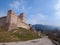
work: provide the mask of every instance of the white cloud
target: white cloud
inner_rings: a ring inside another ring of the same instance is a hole
[[[21,4],[21,2],[19,1],[13,1],[13,2],[9,4],[9,5],[11,9],[20,10],[19,8]]]
[[[60,0],[57,0],[57,2],[55,6],[56,11],[57,10],[60,10]]]
[[[55,16],[56,19],[59,20],[60,20],[60,11],[56,11]]]
[[[34,24],[46,24],[46,20],[47,16],[39,13],[40,14],[31,15],[28,20],[27,23]]]
[[[27,3],[26,2],[25,0],[20,0],[22,1],[18,0],[16,0],[12,2],[9,4],[10,9],[20,11],[24,11],[25,10],[25,6],[27,9],[28,10],[30,10],[32,7],[33,6],[27,7],[26,7]]]
[[[57,0],[57,3],[55,5],[55,10],[56,10],[55,14],[55,18],[60,20],[60,0]]]
[[[54,12],[55,12],[53,16],[52,14],[52,19],[51,17],[52,21],[51,23],[53,23],[50,25],[59,26],[60,26],[60,0],[57,0],[56,4],[54,6],[54,10],[55,8]]]

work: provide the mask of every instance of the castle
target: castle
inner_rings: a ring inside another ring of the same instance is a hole
[[[26,24],[25,20],[26,22],[26,19],[25,15],[26,14],[22,13],[18,16],[11,10],[9,10],[7,14],[7,16],[1,17],[0,18],[0,26],[4,27],[9,31],[16,29],[18,28],[16,27],[23,27],[21,28],[29,29],[30,28],[28,24]]]

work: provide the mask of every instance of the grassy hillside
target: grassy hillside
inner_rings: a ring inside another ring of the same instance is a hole
[[[0,28],[0,42],[7,42],[20,41],[24,41],[33,39],[40,38],[42,36],[39,37],[38,34],[33,32],[29,30],[27,30],[23,28],[18,28],[18,30],[12,31],[5,31],[5,29],[1,27]]]

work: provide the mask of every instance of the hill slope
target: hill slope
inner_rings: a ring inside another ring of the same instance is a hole
[[[0,42],[9,42],[18,41],[22,41],[34,39],[39,38],[38,34],[37,33],[33,33],[32,31],[24,29],[25,28],[18,28],[18,30],[12,31],[8,32],[10,31],[5,31],[3,27],[2,29],[0,26]]]

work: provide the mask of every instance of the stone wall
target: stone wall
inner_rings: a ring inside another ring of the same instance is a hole
[[[29,29],[29,26],[24,22],[19,18],[21,17],[18,17],[17,20],[17,27],[21,27],[24,28]]]
[[[17,27],[21,27],[27,29],[29,29],[29,26],[26,24],[21,22],[17,24]]]
[[[6,16],[2,17],[0,17],[0,26],[5,26],[6,24]]]
[[[21,27],[27,29],[29,29],[29,27],[25,22],[25,16],[22,12],[21,16],[17,16],[12,10],[9,10],[6,17],[1,17],[0,20],[0,26],[5,26],[6,28],[7,30],[8,28],[8,31],[15,29],[17,29],[17,27]]]
[[[17,28],[17,15],[11,10],[9,10],[7,15],[7,19],[8,29],[9,31]]]

